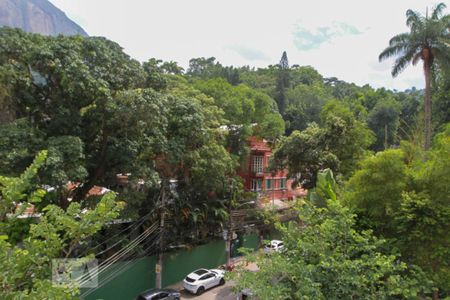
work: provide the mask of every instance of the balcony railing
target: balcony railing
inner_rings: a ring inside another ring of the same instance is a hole
[[[264,176],[264,172],[262,170],[258,170],[256,171],[252,171],[252,175],[256,177],[262,177]]]

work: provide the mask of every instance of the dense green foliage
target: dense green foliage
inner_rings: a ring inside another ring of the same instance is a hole
[[[301,222],[293,221],[287,224],[277,225],[282,234],[282,238],[286,247],[282,253],[256,254],[247,257],[250,261],[256,263],[261,270],[255,272],[249,271],[244,268],[238,269],[236,274],[231,274],[231,278],[235,279],[237,290],[248,288],[260,299],[398,299],[417,298],[423,292],[429,289],[419,270],[402,262],[394,255],[384,252],[384,241],[373,236],[370,231],[361,231],[356,228],[355,216],[338,202],[332,188],[325,195],[326,208],[317,208],[309,203],[298,206],[298,216]],[[328,186],[334,186],[333,177],[322,174],[328,178],[323,181],[329,181]]]
[[[405,146],[401,149],[384,151],[366,159],[361,164],[361,168],[350,179],[346,185],[343,197],[345,202],[351,207],[355,208],[359,216],[358,222],[362,227],[371,229],[378,235],[389,239],[390,243],[400,251],[404,259],[421,267],[433,281],[434,287],[446,292],[450,291],[449,280],[450,272],[448,259],[450,242],[448,234],[450,227],[449,169],[450,165],[450,129],[448,124],[444,130],[435,137],[433,146],[428,153],[428,160],[424,161],[420,155],[412,159],[407,159],[406,151],[411,148]]]
[[[38,188],[33,182],[38,170],[45,162],[47,152],[43,151],[39,153],[35,160],[20,177],[0,177],[1,224],[0,231],[0,298],[5,299],[71,299],[80,292],[77,284],[55,285],[52,281],[51,265],[53,259],[72,257],[74,250],[97,232],[107,223],[115,219],[123,205],[115,201],[115,194],[111,193],[104,196],[93,209],[86,210],[81,208],[80,203],[71,203],[66,211],[55,205],[49,205],[43,209],[38,222],[32,222],[24,231],[19,243],[11,239],[11,229],[15,223],[21,223],[20,216],[28,205],[40,202],[45,194],[43,190]],[[80,260],[86,260],[90,257],[81,257]]]
[[[278,226],[288,249],[283,255],[254,256],[261,270],[257,273],[238,272],[238,287],[252,288],[261,299],[392,299],[450,295],[450,267],[449,262],[450,196],[450,89],[448,57],[448,15],[442,15],[445,5],[439,5],[430,18],[408,11],[411,33],[394,37],[380,58],[402,53],[394,68],[395,75],[411,61],[425,60],[421,39],[447,32],[429,50],[436,62],[429,71],[431,85],[424,91],[413,88],[401,92],[356,85],[333,77],[325,78],[310,66],[290,65],[285,51],[279,63],[262,68],[224,66],[213,57],[192,58],[186,71],[171,60],[167,62],[153,58],[141,63],[127,56],[118,44],[104,38],[72,36],[48,37],[0,27],[0,237],[2,298],[64,298],[77,293],[77,288],[51,288],[48,275],[50,259],[57,257],[75,257],[80,249],[104,259],[127,243],[135,232],[158,220],[160,211],[166,216],[165,243],[169,246],[195,243],[218,237],[229,219],[229,210],[255,196],[246,194],[236,171],[248,165],[248,137],[255,136],[265,139],[274,149],[271,170],[287,169],[294,182],[309,190],[307,199],[298,208],[298,221]],[[422,146],[430,135],[422,130],[422,108],[430,109],[421,99],[433,91],[433,146],[424,150]],[[17,219],[27,206],[19,203],[33,203],[41,218]],[[116,218],[135,221],[136,228],[127,232],[123,225],[102,226]],[[111,193],[103,197],[90,193],[93,187],[105,187],[117,192],[120,202],[115,202]],[[136,254],[150,254],[136,247]]]
[[[329,168],[347,177],[355,169],[357,161],[365,155],[365,151],[373,139],[372,134],[365,124],[357,120],[354,114],[343,103],[336,101],[331,101],[323,107],[321,114],[321,126],[312,123],[303,131],[295,131],[288,137],[281,141],[280,145],[274,154],[274,168],[283,168],[288,167],[291,176],[296,178],[297,182],[308,188],[314,187],[318,170]]]

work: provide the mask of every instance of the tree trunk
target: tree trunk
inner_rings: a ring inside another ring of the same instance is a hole
[[[429,150],[431,143],[432,130],[431,125],[431,70],[431,66],[429,61],[425,58],[424,62],[425,88],[424,105],[424,110],[425,126],[424,131],[425,135],[424,150],[427,151]]]
[[[80,202],[84,198],[85,198],[88,193],[91,189],[105,173],[105,166],[107,158],[107,153],[109,133],[106,128],[105,119],[103,119],[101,129],[102,127],[102,140],[101,145],[102,143],[101,149],[98,154],[96,161],[98,162],[97,165],[93,171],[89,171],[89,177],[87,181],[81,186],[76,189],[73,199],[74,202]]]

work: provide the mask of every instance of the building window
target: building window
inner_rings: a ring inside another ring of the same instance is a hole
[[[261,191],[262,189],[262,179],[252,179],[252,183],[251,188],[252,191]]]
[[[274,188],[274,184],[273,179],[266,179],[266,190],[273,190]]]
[[[281,178],[280,180],[279,178],[278,188],[281,189],[286,189],[287,187],[286,182],[286,178]]]
[[[252,165],[252,171],[255,173],[263,173],[263,156],[253,156]]]

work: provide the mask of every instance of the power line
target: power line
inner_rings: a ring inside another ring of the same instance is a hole
[[[103,281],[104,282],[109,278],[113,277],[112,276],[112,275],[117,274],[118,270],[120,271],[125,266],[133,262],[133,259],[138,257],[139,255],[136,253],[132,254],[130,253],[125,256],[130,260],[124,264],[125,265],[119,267],[118,269],[113,271],[112,273],[108,274],[107,275]],[[159,234],[153,237],[153,243],[144,250],[144,252],[146,252],[150,249],[154,247],[156,244],[157,239],[159,236]],[[101,272],[105,271],[105,269],[100,272],[95,273],[94,275],[98,276]],[[81,285],[83,284],[87,281],[85,281],[80,284]],[[147,240],[146,245],[148,242]],[[96,289],[99,288],[98,286]],[[131,258],[130,256],[131,254]]]
[[[80,255],[77,257],[81,257],[86,255],[88,251],[91,251],[96,249],[102,245],[106,244],[107,242],[120,235],[131,228],[133,228],[132,231],[136,229],[140,226],[145,222],[147,217],[154,213],[155,209],[154,207],[154,209],[134,222],[118,233],[110,237],[101,243],[96,245],[95,247],[89,248],[87,249]],[[125,238],[122,238],[122,239],[107,248],[99,253],[95,254],[98,255],[102,254],[113,248],[125,240]]]
[[[96,275],[100,274],[101,273],[113,264],[123,257],[138,245],[147,237],[151,234],[157,229],[158,225],[157,223],[154,223],[151,227],[147,228],[144,232],[134,239],[128,244],[123,248],[107,259],[98,266]],[[83,276],[78,279],[80,280],[84,280]],[[91,274],[86,274],[86,276],[90,275]]]
[[[120,235],[134,226],[133,231],[144,223],[146,218],[155,212],[154,211],[159,207],[155,206],[152,210],[122,230],[118,233],[110,237],[101,243],[91,248],[87,248],[82,254],[78,255],[78,257],[81,257],[86,255],[88,251],[90,251],[96,249],[102,245],[106,244],[107,242]],[[124,238],[112,246],[111,246],[101,252],[103,253],[109,250],[114,247],[126,238]],[[159,195],[155,198],[157,199],[161,196]]]
[[[135,262],[132,259],[136,258],[137,254],[134,254],[134,257],[130,258],[130,260],[116,270],[115,270],[110,274],[109,274],[104,278],[101,281],[98,286],[87,291],[82,294],[81,297],[84,297],[89,295],[95,291],[96,290],[102,287],[113,279],[126,271],[132,266],[131,264]],[[159,239],[159,234],[153,237],[153,241],[149,246],[144,249],[144,253],[148,253],[149,249],[155,248],[155,246],[157,246]]]

